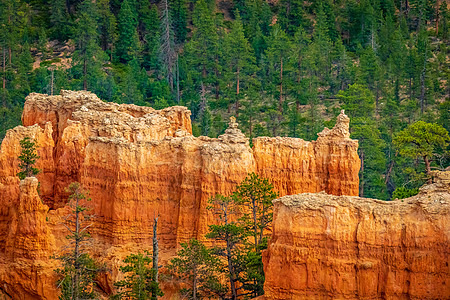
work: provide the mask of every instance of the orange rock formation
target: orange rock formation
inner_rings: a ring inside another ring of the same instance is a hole
[[[66,233],[60,223],[67,197],[65,189],[72,181],[79,181],[89,190],[96,218],[92,231],[95,242],[95,255],[107,261],[112,271],[99,283],[105,291],[111,290],[111,282],[117,275],[117,265],[122,257],[132,251],[151,248],[151,224],[154,216],[159,216],[159,236],[162,253],[169,257],[180,243],[193,237],[202,238],[214,217],[206,211],[207,200],[217,193],[228,194],[252,171],[270,179],[280,195],[325,191],[330,194],[343,195],[357,195],[360,162],[357,153],[358,142],[349,138],[347,115],[341,114],[333,130],[325,129],[314,142],[291,138],[255,138],[253,149],[249,147],[249,141],[232,121],[225,133],[217,138],[199,137],[192,136],[189,110],[184,107],[172,107],[160,110],[132,105],[105,103],[90,92],[63,91],[58,97],[32,93],[27,97],[22,118],[23,125],[8,131],[0,150],[0,289],[15,299],[55,299],[56,293],[52,286],[49,257],[64,244]],[[29,179],[22,183],[23,189],[19,192],[18,168],[19,142],[26,135],[36,139],[40,158],[37,165],[43,171],[39,175],[41,205],[33,184]],[[21,271],[11,268],[19,259]],[[36,279],[36,271],[47,274]]]
[[[275,200],[273,228],[273,234],[264,256],[265,282],[265,299],[445,299],[449,299],[450,295],[450,213],[450,172],[436,172],[433,184],[423,187],[418,195],[407,199],[388,202],[378,200],[346,196],[334,196],[322,193],[287,196]]]

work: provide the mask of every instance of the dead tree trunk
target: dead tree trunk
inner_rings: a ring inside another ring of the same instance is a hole
[[[153,267],[153,280],[156,284],[158,281],[158,261],[159,249],[157,235],[157,226],[158,218],[156,217],[154,218],[153,231],[153,255],[152,259]],[[157,293],[156,291],[152,291],[152,299],[157,299]]]

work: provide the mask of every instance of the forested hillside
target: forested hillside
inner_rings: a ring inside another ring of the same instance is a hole
[[[61,89],[84,89],[95,92],[102,100],[151,106],[158,109],[171,105],[185,105],[192,111],[193,131],[195,135],[217,136],[225,131],[229,115],[237,117],[240,127],[250,138],[258,136],[289,136],[313,140],[324,126],[332,126],[340,110],[344,108],[351,119],[351,137],[360,140],[359,154],[362,161],[360,196],[386,199],[403,196],[424,182],[426,170],[449,166],[448,141],[440,126],[450,131],[450,73],[448,51],[450,14],[445,0],[329,0],[315,1],[283,0],[268,2],[261,0],[193,0],[123,0],[0,0],[0,140],[8,129],[19,124],[24,98],[31,92],[58,94]],[[426,150],[408,149],[408,135],[423,132],[433,132],[444,137],[436,142],[426,133],[422,138]],[[407,127],[418,121],[428,122],[423,127]]]

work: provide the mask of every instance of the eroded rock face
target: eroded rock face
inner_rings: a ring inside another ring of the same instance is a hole
[[[53,270],[58,265],[49,257],[55,250],[55,241],[46,220],[48,209],[42,202],[37,192],[38,180],[32,176],[21,181],[19,185],[20,191],[17,198],[12,198],[9,204],[2,202],[2,225],[7,225],[2,227],[2,243],[0,263],[0,278],[1,286],[0,293],[15,299],[57,299],[57,293],[55,289],[56,278]],[[8,189],[0,184],[0,195],[6,195],[2,193]]]
[[[335,196],[324,193],[312,194],[308,193],[283,197],[275,200],[273,234],[264,257],[265,278],[265,299],[323,299],[329,297],[335,299],[448,299],[450,293],[450,172],[434,172],[434,183],[423,187],[418,195],[407,199],[388,202],[364,198],[345,196]]]
[[[269,178],[280,195],[325,191],[331,194],[358,195],[358,174],[360,162],[357,153],[358,142],[348,138],[348,118],[342,113],[335,128],[323,130],[317,141],[311,142],[290,138],[257,138],[253,140],[254,148],[250,148],[248,139],[242,133],[233,119],[224,134],[216,138],[192,136],[189,110],[184,107],[172,107],[157,111],[151,108],[103,102],[90,92],[62,91],[58,97],[31,93],[27,98],[22,119],[24,125],[8,131],[0,149],[0,230],[0,274],[7,274],[8,262],[6,257],[15,256],[20,257],[25,251],[34,252],[35,244],[31,243],[28,250],[8,246],[9,236],[5,235],[24,198],[19,191],[19,181],[16,176],[20,151],[19,141],[26,135],[36,139],[40,157],[37,167],[44,171],[38,175],[41,199],[50,210],[38,209],[40,215],[46,216],[46,224],[39,221],[34,234],[38,236],[44,231],[55,240],[55,246],[41,247],[47,258],[64,245],[66,232],[60,222],[65,213],[66,189],[71,182],[78,181],[89,191],[96,219],[92,227],[92,234],[96,243],[94,255],[106,261],[111,270],[101,281],[102,288],[107,292],[117,275],[118,264],[129,252],[151,248],[152,224],[154,216],[159,216],[158,236],[163,259],[171,256],[179,243],[194,238],[202,238],[215,217],[207,211],[207,200],[216,193],[229,194],[252,171]],[[43,295],[34,281],[24,282],[31,295]],[[0,275],[0,288],[5,285],[13,289],[16,283]],[[46,261],[37,257],[35,261]]]

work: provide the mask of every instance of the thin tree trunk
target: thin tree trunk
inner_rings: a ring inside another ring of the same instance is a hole
[[[80,212],[78,208],[79,206],[79,198],[77,194],[76,199],[76,205],[75,209],[76,221],[75,244],[74,255],[74,264],[75,274],[73,280],[73,298],[71,299],[78,300],[78,294],[79,274],[79,267],[80,269],[78,258],[79,260],[79,254],[80,232],[80,221],[79,216]]]
[[[431,174],[431,169],[430,162],[428,156],[424,156],[423,158],[425,163],[427,175],[428,177],[427,183],[430,184],[432,183]]]
[[[282,104],[283,86],[283,57],[281,57],[280,64],[280,88],[279,105],[279,109],[281,113],[282,111]]]
[[[425,71],[423,71],[421,75],[421,91],[420,98],[421,112],[423,115],[425,104],[425,77]]]
[[[254,236],[255,248],[255,252],[259,252],[257,250],[258,239],[257,238],[257,226],[256,207],[256,198],[255,200],[252,196],[252,205],[253,223]]]
[[[238,116],[239,110],[239,100],[240,84],[240,77],[239,79],[240,71],[238,67],[237,72],[237,80],[236,91],[236,95],[235,110],[236,116]]]
[[[376,95],[375,93],[376,99],[376,115],[378,115],[379,111],[379,86],[378,82],[375,83],[376,89]]]
[[[393,169],[394,164],[394,160],[392,160],[389,167],[387,174],[386,172],[385,180],[385,184],[387,184],[390,178],[391,173]]]
[[[179,75],[179,57],[177,52],[176,57],[176,79],[177,85],[176,83],[177,91],[177,102],[179,105],[180,101],[180,92]]]
[[[153,278],[155,282],[158,282],[158,261],[159,249],[157,235],[157,229],[158,217],[154,218],[153,231],[153,262],[154,278]]]
[[[6,48],[3,48],[3,89],[6,89]]]
[[[83,88],[86,92],[87,88],[87,61],[85,57],[84,61],[83,70],[84,75],[83,84]]]
[[[54,70],[52,67],[51,72],[51,95],[53,95],[54,91]]]
[[[154,218],[153,231],[153,255],[152,259],[153,277],[153,281],[158,284],[158,261],[159,249],[157,235],[157,229],[158,217]],[[157,294],[155,290],[153,290],[152,293],[152,299],[155,300],[157,299]]]
[[[439,30],[439,16],[440,18],[439,13],[440,1],[438,0],[436,0],[436,27],[435,32],[437,37]]]
[[[412,99],[412,78],[410,75],[409,82],[409,95],[411,101]]]
[[[231,254],[232,249],[232,245],[230,239],[231,239],[228,232],[225,236],[226,244],[226,254],[228,266],[229,273],[230,277],[229,278],[231,291],[232,293],[232,298],[233,300],[237,300],[237,292],[235,284],[235,280],[236,276],[232,262],[232,252]],[[228,220],[228,215],[227,211],[224,211],[224,222],[227,227],[229,225]]]
[[[235,300],[237,299],[237,292],[235,284],[235,278],[234,269],[232,265],[232,261],[231,246],[229,242],[229,238],[227,238],[227,255],[228,267],[230,274],[230,284],[232,295],[232,299]]]
[[[252,114],[250,114],[249,119],[249,131],[250,139],[252,139]]]
[[[195,266],[193,273],[193,299],[196,300],[197,298],[197,275],[198,277],[197,273],[197,269]]]

